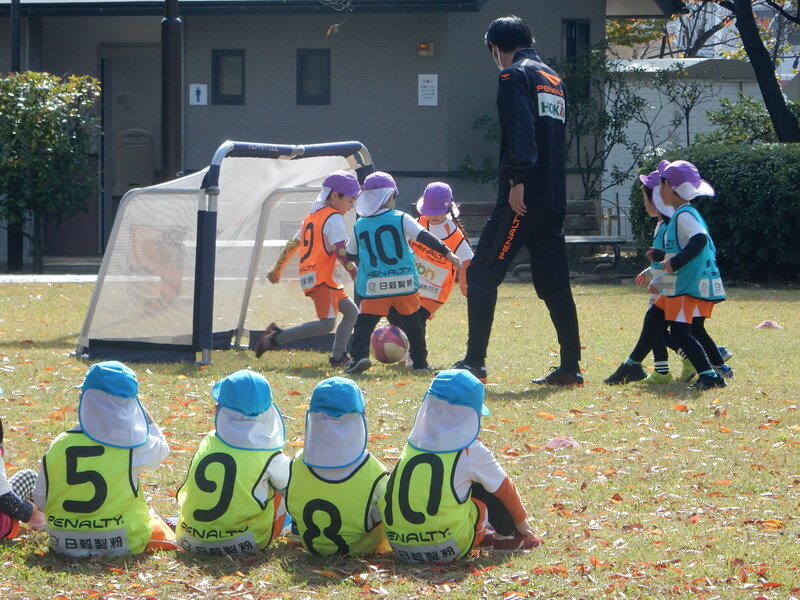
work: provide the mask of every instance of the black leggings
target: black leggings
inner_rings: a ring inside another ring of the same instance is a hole
[[[509,511],[497,496],[488,492],[480,483],[473,483],[471,489],[471,496],[485,504],[487,508],[487,515],[489,522],[497,533],[504,536],[512,535],[516,531],[516,527]]]
[[[694,317],[692,324],[665,321],[663,310],[652,305],[645,315],[641,333],[636,345],[630,355],[632,361],[641,362],[652,349],[656,360],[664,360],[655,355],[655,349],[660,337],[673,350],[682,349],[698,373],[710,370],[712,365],[722,365],[723,361],[716,344],[704,328],[705,317]],[[665,325],[669,325],[669,333],[665,336]]]
[[[424,367],[427,363],[427,348],[425,336],[425,329],[421,321],[419,312],[415,312],[409,315],[398,315],[404,331],[409,341],[409,352],[414,368]],[[357,318],[351,340],[351,351],[354,361],[369,357],[370,338],[382,316],[365,313],[360,313]]]
[[[479,366],[484,364],[492,328],[499,287],[518,253],[525,247],[530,255],[532,282],[537,295],[545,302],[560,348],[560,365],[566,369],[577,371],[581,355],[578,319],[570,284],[566,247],[563,232],[564,213],[555,212],[549,207],[531,206],[525,216],[516,215],[505,201],[495,207],[483,229],[473,258],[467,270],[468,338],[465,360],[470,365]]]
[[[653,351],[655,360],[666,360],[666,341],[663,334],[665,327],[664,311],[652,304],[645,314],[641,332],[638,340],[632,352],[630,353],[629,358],[633,361],[641,363],[648,353]],[[659,359],[655,354],[655,349],[660,339],[663,345],[664,359]]]
[[[391,324],[401,328],[405,332],[403,325],[403,318],[395,308],[391,307],[387,316],[387,320]],[[421,323],[422,323],[423,331],[426,335],[427,329],[427,322],[431,314],[426,308],[420,306],[418,312]],[[407,331],[405,335],[408,335]]]

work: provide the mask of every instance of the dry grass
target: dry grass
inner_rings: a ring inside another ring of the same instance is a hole
[[[502,287],[489,359],[488,416],[482,437],[518,484],[538,533],[545,536],[546,546],[527,554],[505,556],[482,552],[457,565],[422,567],[404,565],[391,557],[323,562],[282,541],[253,558],[209,561],[176,552],[121,560],[70,560],[48,553],[45,534],[27,531],[17,542],[0,542],[4,568],[0,577],[0,597],[28,599],[141,598],[176,599],[223,598],[506,598],[718,598],[742,600],[800,597],[797,508],[800,504],[800,421],[797,414],[797,375],[800,370],[800,292],[734,288],[709,325],[712,335],[735,352],[736,379],[728,389],[702,393],[688,391],[685,385],[607,387],[601,382],[626,355],[635,341],[646,305],[646,296],[632,286],[577,285],[574,290],[582,328],[586,385],[578,389],[532,389],[528,382],[556,363],[554,334],[543,305],[527,285],[507,284]],[[8,471],[35,466],[52,438],[75,423],[79,384],[88,365],[71,355],[92,287],[85,284],[5,284],[0,302],[0,413],[5,424]],[[171,437],[172,452],[166,465],[143,481],[152,506],[166,515],[177,512],[174,495],[201,434],[213,427],[212,383],[231,371],[248,366],[263,371],[273,385],[276,402],[286,416],[290,455],[302,444],[304,410],[311,390],[326,374],[327,356],[311,353],[272,352],[259,362],[247,351],[215,352],[212,365],[199,371],[194,365],[133,365],[139,375],[142,400]],[[381,364],[357,379],[367,393],[372,452],[390,462],[401,446],[428,380]],[[461,357],[465,341],[465,303],[457,296],[428,327],[431,363],[444,367]],[[582,444],[578,450],[545,450],[544,443],[554,436],[571,436]],[[780,322],[784,330],[754,329],[765,318]]]

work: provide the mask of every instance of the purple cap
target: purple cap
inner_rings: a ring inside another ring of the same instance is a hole
[[[660,184],[661,178],[659,171],[655,170],[647,175],[639,175],[639,179],[642,184],[646,187],[653,189],[658,188]]]
[[[671,188],[680,196],[686,200],[690,200],[698,196],[714,196],[715,192],[712,186],[702,179],[696,166],[687,161],[679,160],[671,162],[664,160],[659,163],[658,170],[660,176],[665,179]]]
[[[429,216],[434,215],[442,215],[447,213],[453,201],[453,197],[451,188],[448,184],[441,182],[433,182],[426,187],[422,196],[418,201],[416,205],[417,212],[421,215]]]
[[[357,197],[361,190],[356,177],[352,173],[345,171],[335,171],[329,175],[323,180],[322,185],[330,189],[343,195]]]
[[[379,189],[392,189],[397,193],[397,186],[392,176],[387,173],[379,171],[376,171],[366,177],[363,187],[363,191]]]

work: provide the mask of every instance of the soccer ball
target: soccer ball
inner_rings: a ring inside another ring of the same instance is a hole
[[[375,329],[371,337],[370,344],[372,353],[379,362],[388,364],[397,362],[404,358],[409,348],[409,343],[405,334],[399,327],[392,325],[383,325]]]

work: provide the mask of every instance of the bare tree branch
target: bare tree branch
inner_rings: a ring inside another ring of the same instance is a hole
[[[783,5],[773,1],[774,0],[765,0],[767,5],[771,7],[778,13],[788,20],[796,24],[800,25],[800,2],[796,6],[796,14],[793,15],[786,11]]]

